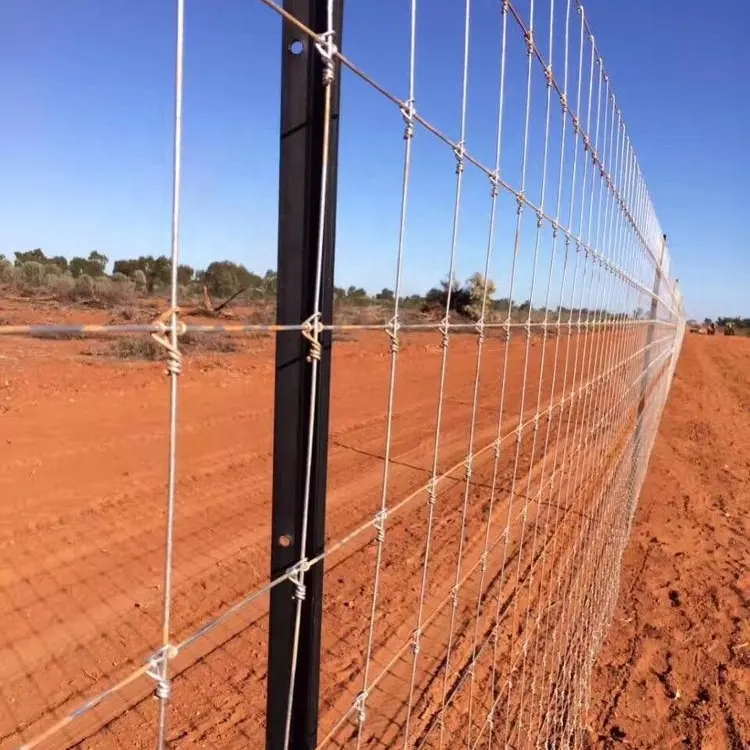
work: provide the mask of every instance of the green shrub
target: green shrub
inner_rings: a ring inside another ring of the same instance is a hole
[[[38,287],[43,285],[45,280],[45,267],[42,263],[35,261],[26,261],[21,266],[21,280],[27,285],[33,287]]]
[[[49,263],[44,266],[45,279],[45,283],[48,284],[50,279],[62,276],[63,272],[59,265]]]
[[[94,297],[95,291],[95,284],[93,278],[87,274],[81,273],[75,280],[75,295],[80,298],[90,299]]]
[[[119,272],[114,272],[111,277],[111,281],[119,283],[126,282],[130,281],[127,275],[123,273]]]
[[[106,306],[125,305],[132,303],[135,297],[135,284],[127,279],[124,281],[113,281],[105,277],[94,281],[94,285],[93,296],[97,301]]]
[[[58,300],[69,300],[73,298],[76,285],[75,281],[70,273],[66,273],[59,275],[48,274],[46,278],[46,285],[51,294]]]
[[[10,283],[14,280],[15,276],[14,267],[12,263],[4,259],[0,261],[0,283]]]
[[[140,336],[134,337],[129,336],[114,340],[109,347],[102,351],[102,355],[123,359],[132,359],[153,361],[166,359],[166,350],[150,336]]]
[[[140,293],[146,292],[147,288],[147,279],[144,271],[140,269],[136,269],[132,274],[132,279],[135,285],[135,289]]]

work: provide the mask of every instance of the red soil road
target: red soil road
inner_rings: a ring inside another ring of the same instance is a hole
[[[589,725],[592,745],[599,747],[722,749],[739,750],[750,747],[750,521],[750,339],[688,335],[661,426],[624,561],[619,603],[594,674]]]
[[[140,664],[160,641],[167,405],[161,365],[83,356],[107,346],[103,342],[0,340],[3,463],[0,472],[0,747],[16,747]],[[271,339],[251,339],[235,354],[189,358],[181,381],[180,472],[176,525],[173,642],[184,638],[266,580],[269,538],[273,351]],[[177,657],[169,736],[173,747],[257,747],[263,735],[267,601],[265,597]],[[388,364],[387,339],[375,333],[335,346],[329,491],[328,537],[335,540],[372,517],[379,504]],[[357,694],[369,619],[374,551],[372,528],[327,560],[321,730],[325,735]],[[390,520],[373,660],[375,671],[396,657],[391,677],[370,700],[373,738],[403,731],[404,690],[398,660],[413,628],[426,517],[424,494]],[[424,486],[430,475],[441,348],[436,335],[406,338],[399,358],[390,503]],[[568,373],[566,392],[578,392],[593,375],[606,373],[587,395],[569,404],[570,439],[559,444],[574,458],[589,425],[598,424],[597,445],[616,445],[615,416],[624,424],[628,414],[606,411],[643,365],[638,357],[616,373],[605,368],[643,345],[638,329],[610,336],[593,333],[559,340],[555,402],[559,402],[567,344],[581,355],[576,370]],[[465,481],[460,470],[441,483],[425,614],[432,613],[417,681],[415,732],[422,732],[431,719],[428,700],[447,641],[446,599],[455,575]],[[46,747],[151,747],[154,729],[153,682],[147,676],[55,737]],[[455,335],[449,352],[439,471],[461,463],[466,453],[476,354],[475,337]],[[487,522],[493,451],[487,451],[475,467],[465,533],[463,568],[470,577],[462,591],[455,668],[466,658],[466,630],[478,597],[477,565]],[[489,445],[495,436],[505,344],[490,338],[483,359],[475,448]],[[527,428],[520,443],[518,476],[525,478],[515,503],[539,519],[540,448],[532,455],[532,430]],[[510,345],[505,408],[506,431],[517,426],[521,409],[525,343],[520,338]],[[533,567],[529,543],[520,551],[518,512],[509,532],[509,559],[522,584]],[[542,344],[532,339],[523,417],[536,409]],[[549,404],[557,340],[548,341],[540,404]],[[507,501],[514,451],[506,450],[499,468],[499,494]],[[572,462],[586,476],[598,476],[609,452]],[[576,533],[575,507],[564,508],[559,533],[564,541]],[[496,537],[507,509],[500,503],[490,520]],[[562,419],[559,411],[540,427],[555,432]],[[491,575],[499,566],[498,549],[488,563]],[[546,474],[566,469],[552,464]]]

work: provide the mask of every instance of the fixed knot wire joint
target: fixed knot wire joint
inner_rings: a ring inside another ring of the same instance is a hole
[[[393,354],[397,354],[400,349],[400,342],[398,333],[400,326],[399,321],[397,316],[395,316],[387,323],[385,330],[390,340],[390,352]]]
[[[501,185],[499,172],[496,170],[489,175],[489,178],[491,186],[491,190],[490,195],[492,199],[497,198],[499,194]]]
[[[289,576],[289,579],[293,586],[294,590],[294,596],[298,601],[303,602],[306,598],[306,586],[304,582],[304,575],[310,568],[310,562],[306,559],[302,559],[294,566]]]
[[[449,323],[447,319],[448,318],[444,318],[438,327],[438,330],[441,335],[441,348],[448,348],[449,342]]]
[[[483,344],[485,340],[485,322],[483,314],[477,321],[474,326],[474,330],[476,331],[477,335],[477,341],[479,345]]]
[[[303,323],[301,330],[302,336],[310,343],[310,349],[306,358],[307,362],[320,361],[322,353],[322,346],[319,338],[324,329],[320,319],[320,313],[316,312]]]
[[[388,511],[384,509],[376,513],[373,520],[373,525],[376,530],[376,541],[379,543],[383,543],[385,536],[385,523],[388,516]]]
[[[519,216],[522,212],[526,202],[526,198],[524,192],[522,191],[516,195],[517,213]]]
[[[400,107],[400,110],[405,124],[404,135],[404,140],[410,140],[414,135],[415,130],[414,126],[415,104],[415,100],[411,98],[405,101]]]
[[[167,338],[166,334],[174,331],[176,337],[182,335],[186,332],[186,327],[185,323],[177,320],[180,308],[174,307],[168,309],[158,317],[153,323],[159,327],[161,332],[152,333],[152,338],[166,350],[168,356],[167,367],[167,374],[173,376],[181,375],[182,359],[182,355],[178,347],[173,344],[171,340]]]
[[[323,60],[324,64],[323,75],[323,83],[326,87],[334,81],[334,62],[335,55],[339,52],[334,42],[335,31],[331,29],[319,35],[315,43],[315,47]]]
[[[456,174],[459,174],[463,172],[465,167],[465,145],[464,141],[460,141],[452,147],[453,152],[457,162],[456,167]]]
[[[358,723],[361,725],[365,723],[366,719],[366,703],[368,696],[368,692],[363,690],[356,697],[353,704],[354,709],[356,713]]]
[[[178,649],[169,643],[161,648],[151,657],[146,675],[152,678],[156,683],[156,688],[155,693],[158,698],[163,701],[169,700],[171,693],[171,682],[167,675],[167,667],[168,661],[177,655]]]

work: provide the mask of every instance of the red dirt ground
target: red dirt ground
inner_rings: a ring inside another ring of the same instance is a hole
[[[137,667],[160,643],[168,389],[161,364],[99,357],[108,344],[101,340],[48,341],[15,338],[0,340],[0,497],[0,749],[15,747]],[[486,450],[474,467],[465,530],[460,523],[466,485],[464,470],[476,356],[476,337],[454,335],[449,354],[438,473],[448,472],[439,488],[411,736],[437,748],[433,705],[442,692],[450,697],[445,726],[467,726],[464,664],[470,656],[480,582],[479,563],[488,522],[494,540],[505,523],[508,497],[517,496],[508,530],[508,573],[499,575],[501,544],[492,549],[481,589],[507,605],[497,647],[501,662],[518,663],[524,611],[539,614],[538,633],[527,636],[535,649],[556,623],[539,603],[552,586],[553,568],[578,576],[585,560],[569,550],[592,526],[585,512],[599,513],[597,488],[619,480],[607,471],[615,452],[629,467],[634,448],[626,438],[637,400],[627,388],[643,365],[639,358],[612,372],[605,368],[643,345],[637,328],[609,336],[594,333],[530,343],[528,367],[521,335],[510,344],[502,436],[508,435],[498,469],[496,510],[489,514],[493,450]],[[748,443],[748,341],[694,338],[687,341],[673,396],[627,559],[623,590],[651,612],[618,618],[606,652],[612,669],[597,671],[593,695],[616,696],[603,705],[592,701],[591,736],[642,746],[635,721],[655,715],[649,701],[664,702],[664,727],[687,726],[688,716],[673,718],[678,701],[663,698],[683,660],[680,644],[670,642],[693,603],[688,577],[695,571],[704,583],[715,568],[715,627],[722,644],[711,648],[698,631],[712,622],[700,608],[691,619],[690,659],[703,647],[707,656],[690,671],[710,693],[689,715],[721,717],[726,735],[746,738],[740,678],[748,632],[741,618],[747,615],[746,539],[740,511],[749,474],[741,446]],[[179,477],[176,515],[172,643],[179,642],[266,581],[268,567],[273,394],[273,339],[242,337],[239,352],[188,356],[181,379]],[[406,647],[414,627],[427,514],[424,487],[430,476],[440,357],[438,335],[405,337],[399,357],[389,503],[415,493],[413,500],[388,519],[372,664],[373,675],[391,665],[370,696],[363,748],[402,744],[413,654]],[[170,748],[261,747],[264,728],[267,620],[267,597],[262,597],[177,656],[169,722]],[[361,334],[334,347],[327,537],[329,544],[372,518],[379,506],[389,359],[385,334]],[[320,737],[331,733],[331,746],[349,746],[353,718],[335,726],[360,690],[375,561],[374,529],[369,527],[326,559]],[[136,748],[153,746],[156,708],[151,678],[144,676],[51,739],[44,747]],[[482,363],[475,451],[495,440],[505,343],[489,338]],[[580,393],[565,412],[554,411],[540,421],[539,435],[562,428],[559,457],[544,467],[528,416],[562,396],[561,373],[552,386],[553,363],[563,364],[568,343],[583,353],[574,378],[570,374],[565,392]],[[652,576],[632,581],[631,563],[652,487],[675,508],[653,511],[649,534],[633,564],[664,562]],[[561,518],[554,537],[539,521],[551,515],[542,491],[544,473],[567,483],[570,501],[556,503]],[[444,663],[461,532],[464,542],[452,663]],[[477,703],[471,731],[479,731],[488,708],[490,677],[486,663],[477,662]],[[82,318],[81,312],[39,308],[34,321]],[[488,642],[492,626],[489,608],[478,622],[474,643]],[[30,320],[27,306],[2,310],[6,321]],[[540,528],[539,542],[522,544],[526,519]],[[671,533],[690,553],[677,558],[667,550]],[[712,658],[715,685],[697,674]],[[648,636],[623,630],[636,622],[651,625]],[[631,672],[648,686],[631,697]],[[723,455],[717,463],[702,450],[707,442]],[[674,421],[675,404],[694,422]],[[651,622],[656,600],[665,607],[660,620]],[[107,320],[107,314],[87,313],[90,322]],[[524,478],[521,487],[510,488],[513,473]],[[654,387],[662,387],[663,370],[656,369]],[[668,444],[668,468],[657,468]],[[525,426],[515,449],[519,417]],[[542,351],[547,361],[539,378]]]
[[[739,749],[750,747],[750,530],[748,520],[750,488],[750,339],[688,335],[655,448],[624,564],[618,608],[595,672],[590,723],[598,747]]]

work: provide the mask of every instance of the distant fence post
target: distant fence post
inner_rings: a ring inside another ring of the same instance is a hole
[[[277,323],[298,326],[316,311],[315,286],[317,266],[324,137],[324,64],[314,41],[288,21],[283,22],[282,40],[281,116],[280,137]],[[301,549],[308,427],[311,408],[311,364],[307,361],[309,342],[297,330],[279,332],[276,341],[271,572],[276,579],[302,558],[311,558],[322,551],[324,543],[332,334],[328,330],[320,334],[321,349],[316,394],[307,542],[305,550]],[[323,566],[317,563],[305,575],[306,593],[302,608],[296,676],[292,703],[289,749],[312,750],[317,742]],[[273,589],[270,596],[266,746],[268,750],[284,750],[288,695],[292,665],[296,603],[293,584],[287,580]],[[323,237],[322,276],[319,302],[322,324],[333,322],[333,281],[337,172],[340,65],[334,58],[335,73],[332,86],[326,209]],[[284,0],[283,9],[319,35],[328,30],[327,0]],[[334,43],[340,47],[343,0],[334,0]]]

